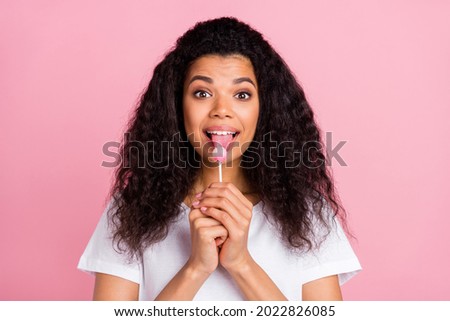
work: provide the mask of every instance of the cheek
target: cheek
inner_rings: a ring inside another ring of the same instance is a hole
[[[192,107],[189,103],[188,101],[184,100],[183,103],[183,110],[184,124],[187,134],[191,134],[194,130],[195,120],[195,116],[193,112],[192,111]]]
[[[259,110],[259,104],[258,104],[255,109],[253,113],[254,124],[255,128],[258,121],[260,108]]]
[[[246,116],[247,129],[249,133],[254,133],[256,130],[256,126],[258,121],[259,113],[259,103],[252,107],[254,108],[249,109],[245,116]]]
[[[200,115],[198,113],[194,112],[193,111],[193,110],[189,104],[185,104],[183,108],[184,124],[186,132],[188,139],[191,143],[191,145],[195,141],[200,141],[201,137],[200,129],[201,119]]]
[[[187,135],[192,134],[193,130],[193,122],[189,113],[184,113],[184,124]]]

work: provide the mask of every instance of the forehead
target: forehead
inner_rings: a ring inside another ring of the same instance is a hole
[[[255,80],[254,70],[251,61],[247,57],[240,55],[231,55],[227,56],[213,55],[205,55],[195,60],[188,69],[185,80],[188,81],[192,76],[200,74],[213,77],[223,77],[232,78],[245,76],[250,77]]]

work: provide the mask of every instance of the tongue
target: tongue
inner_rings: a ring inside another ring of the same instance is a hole
[[[226,135],[216,135],[212,134],[211,137],[211,139],[214,143],[215,147],[221,148],[220,147],[221,147],[226,150],[228,149],[228,146],[233,139],[233,135],[232,134]],[[217,145],[219,144],[222,146],[218,147]]]
[[[229,145],[233,138],[233,134],[227,135],[213,135],[215,134],[211,135],[211,139],[214,144],[215,148],[213,152],[215,155],[213,158],[217,161],[222,162],[222,163],[226,160],[227,150]]]

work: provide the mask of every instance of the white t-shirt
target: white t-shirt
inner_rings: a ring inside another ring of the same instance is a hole
[[[252,218],[249,230],[248,243],[249,251],[253,258],[271,278],[285,296],[290,300],[302,300],[302,284],[324,277],[337,274],[341,285],[357,273],[361,268],[360,264],[340,225],[337,221],[332,231],[317,251],[301,254],[297,254],[286,248],[280,239],[274,226],[270,223],[262,212],[263,201],[254,205]],[[78,264],[79,269],[90,273],[99,272],[121,277],[139,284],[139,300],[154,300],[167,284],[184,265],[189,258],[191,245],[189,221],[188,217],[190,210],[183,202],[180,206],[180,214],[177,221],[170,226],[168,235],[165,239],[151,246],[145,250],[141,262],[128,262],[126,254],[119,254],[113,246],[109,229],[107,211],[112,205],[111,200],[103,213],[101,218]],[[193,300],[245,300],[239,289],[225,269],[219,264],[218,268],[212,273],[197,293]]]

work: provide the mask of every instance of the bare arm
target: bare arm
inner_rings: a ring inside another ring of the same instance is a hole
[[[303,300],[308,301],[339,301],[343,300],[337,274],[332,276],[322,278],[303,284],[302,289],[302,294]]]
[[[97,300],[118,301],[127,301],[138,300],[139,292],[139,284],[133,282],[119,277],[107,274],[101,273],[96,273],[94,292],[93,300]]]
[[[270,301],[287,300],[283,294],[272,280],[262,268],[255,261],[249,253],[247,245],[249,229],[252,215],[253,204],[231,183],[213,183],[200,195],[198,204],[193,202],[193,206],[199,208],[206,215],[213,218],[222,224],[228,232],[228,237],[224,242],[219,253],[220,263],[230,274],[247,300],[266,300]]]
[[[192,300],[195,295],[209,276],[209,274],[202,273],[187,263],[175,276],[155,299],[156,300]],[[95,285],[94,290],[94,295],[93,299],[97,301],[134,301],[138,300],[139,292],[139,284],[133,282],[116,276],[100,273],[96,273]]]
[[[217,267],[219,262],[218,251],[218,246],[222,245],[228,234],[227,230],[217,221],[204,215],[197,209],[192,209],[189,215],[191,234],[191,256],[187,262],[158,295],[155,300],[192,300],[198,291],[210,275]]]
[[[287,299],[272,280],[260,266],[249,256],[249,262],[235,269],[236,270],[230,269],[228,271],[231,275],[240,289],[243,293],[247,300],[276,301],[286,301]]]
[[[193,209],[189,215],[191,229],[192,249],[191,257],[188,261],[172,279],[154,300],[192,300],[200,288],[209,276],[216,268],[218,264],[218,246],[222,244],[227,235],[227,231],[219,222],[204,215],[197,209]],[[94,300],[139,300],[139,284],[130,281],[116,276],[102,273],[96,273],[96,278],[94,292]]]
[[[198,291],[209,276],[209,274],[201,272],[191,266],[188,262],[172,279],[155,299],[157,301],[165,301],[172,300],[177,301],[184,300],[182,301],[192,300]]]

